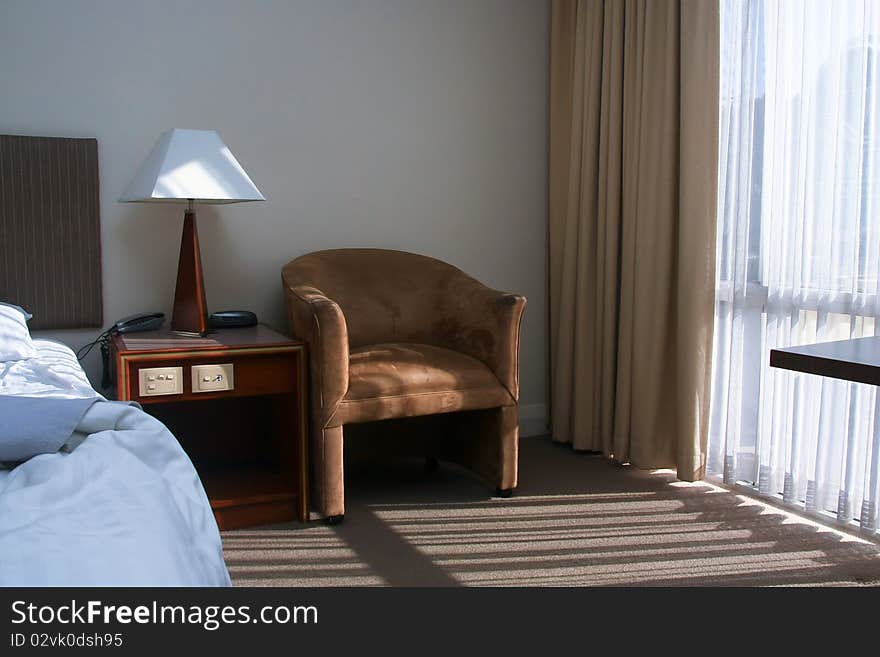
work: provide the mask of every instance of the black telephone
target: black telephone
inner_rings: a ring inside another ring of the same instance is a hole
[[[160,328],[164,322],[165,313],[157,312],[141,313],[125,317],[119,320],[100,337],[103,370],[102,375],[102,389],[110,386],[109,375],[109,348],[110,336],[116,333],[121,334],[152,330]]]
[[[156,312],[152,313],[143,313],[129,316],[119,320],[114,325],[110,330],[111,333],[126,333],[153,330],[160,328],[164,321],[164,313]]]
[[[109,375],[109,353],[111,336],[117,333],[128,333],[153,330],[161,327],[164,322],[164,313],[154,312],[152,313],[142,313],[126,317],[119,320],[112,326],[103,332],[92,342],[80,348],[76,355],[78,360],[82,360],[92,349],[96,345],[100,345],[103,369],[101,387],[105,389],[110,386]]]

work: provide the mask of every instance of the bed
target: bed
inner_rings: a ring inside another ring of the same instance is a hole
[[[19,439],[39,442],[55,434],[61,446],[21,461],[0,463],[0,586],[226,586],[231,582],[222,556],[219,532],[200,481],[187,455],[165,426],[133,404],[109,401],[94,391],[74,354],[66,345],[50,340],[32,339],[32,356],[0,363],[0,445]]]

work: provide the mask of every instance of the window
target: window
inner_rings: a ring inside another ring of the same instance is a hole
[[[721,78],[716,310],[708,471],[730,482],[740,481],[814,512],[834,512],[842,521],[857,519],[868,530],[876,530],[878,519],[878,467],[880,463],[880,404],[875,388],[769,368],[769,351],[774,347],[874,335],[880,311],[880,123],[880,3],[860,0],[721,0]]]

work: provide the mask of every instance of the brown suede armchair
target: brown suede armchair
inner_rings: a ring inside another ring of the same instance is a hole
[[[310,453],[313,499],[318,510],[330,522],[342,521],[344,513],[343,451],[357,434],[366,436],[368,450],[388,438],[399,449],[463,464],[497,490],[497,494],[508,497],[517,484],[518,436],[518,345],[525,297],[493,290],[449,264],[424,256],[398,251],[371,249],[342,249],[311,253],[286,264],[281,275],[292,334],[307,343],[310,366],[311,426]],[[370,423],[371,432],[363,433],[364,423]]]

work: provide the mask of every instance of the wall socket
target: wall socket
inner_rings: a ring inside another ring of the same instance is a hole
[[[226,364],[216,364],[192,366],[191,370],[192,382],[192,389],[193,393],[234,390],[234,372],[232,363]]]
[[[183,394],[183,367],[164,367],[162,368],[145,368],[139,370],[139,396],[151,396]]]

